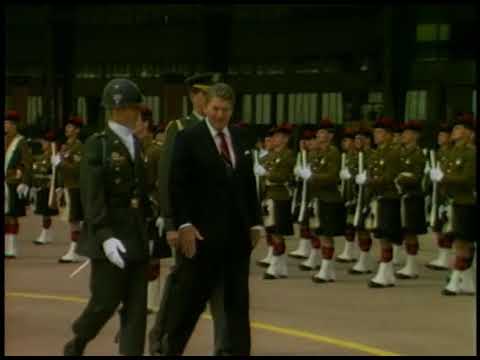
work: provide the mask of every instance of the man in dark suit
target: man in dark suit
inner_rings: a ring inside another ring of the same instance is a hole
[[[178,229],[177,258],[175,267],[171,275],[174,279],[171,290],[174,301],[167,321],[165,334],[161,340],[165,355],[178,355],[182,354],[196,324],[214,290],[220,283],[223,287],[226,326],[225,330],[229,339],[229,355],[250,355],[249,294],[248,284],[250,255],[259,238],[264,235],[256,191],[252,160],[247,147],[240,143],[238,130],[228,126],[232,114],[235,99],[231,87],[221,82],[212,86],[207,93],[206,121],[178,133],[175,143],[170,181],[172,211],[175,228]]]

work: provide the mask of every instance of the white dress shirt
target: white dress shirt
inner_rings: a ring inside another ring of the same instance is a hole
[[[118,135],[121,140],[127,148],[132,159],[133,161],[135,158],[135,149],[133,133],[131,129],[118,123],[113,121],[108,121],[108,125],[113,132],[117,135]]]
[[[222,131],[225,135],[225,137],[233,167],[235,168],[236,160],[231,137],[228,127],[225,127]],[[209,119],[207,117],[206,122],[207,126],[220,154],[221,154],[221,139],[218,135],[220,131],[219,131],[213,127],[210,123]]]

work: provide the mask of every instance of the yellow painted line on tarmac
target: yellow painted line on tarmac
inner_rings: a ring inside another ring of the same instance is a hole
[[[316,342],[330,344],[342,348],[354,350],[373,355],[382,356],[400,356],[400,354],[358,343],[320,335],[305,331],[283,327],[276,326],[266,323],[251,321],[251,327],[289,336],[306,339]],[[69,296],[64,296],[44,294],[19,292],[7,292],[6,297],[18,297],[31,299],[48,300],[54,300],[68,302],[83,303],[87,303],[88,299],[79,297]],[[212,320],[211,316],[205,313],[201,318]]]

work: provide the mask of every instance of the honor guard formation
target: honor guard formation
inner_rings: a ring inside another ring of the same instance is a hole
[[[41,224],[41,232],[32,241],[40,247],[57,242],[61,236],[51,224],[54,216],[68,223],[70,246],[58,255],[58,263],[80,263],[89,258],[91,296],[80,316],[72,321],[72,336],[63,349],[65,355],[82,355],[87,345],[117,313],[120,319],[117,340],[121,355],[142,355],[146,343],[151,355],[181,355],[204,306],[208,304],[213,319],[214,355],[248,355],[250,351],[248,316],[248,259],[258,240],[266,242],[267,254],[253,261],[264,270],[262,281],[278,284],[289,277],[289,269],[299,268],[305,276],[294,280],[334,290],[340,263],[348,263],[347,275],[378,293],[417,280],[422,266],[427,271],[445,271],[445,285],[438,289],[439,296],[475,295],[475,256],[479,220],[476,187],[476,149],[474,139],[476,122],[471,113],[460,113],[452,123],[442,122],[436,135],[437,145],[431,148],[420,147],[425,130],[420,120],[400,121],[381,116],[372,123],[360,123],[340,129],[326,117],[301,129],[285,123],[266,129],[255,146],[242,143],[241,128],[229,125],[235,101],[233,91],[217,73],[201,73],[185,80],[193,110],[189,115],[169,122],[157,137],[150,107],[146,105],[140,88],[130,80],[121,78],[110,80],[103,90],[102,103],[108,117],[104,129],[91,135],[83,143],[79,136],[84,125],[83,118],[74,115],[64,121],[64,143],[59,142],[60,132],[53,128],[36,139],[42,150],[34,156],[27,140],[18,130],[22,120],[16,111],[10,110],[5,113],[5,256],[10,261],[23,256],[18,240],[22,235],[18,219],[25,216],[28,205]],[[438,250],[437,256],[424,263],[418,260],[423,246],[422,241],[434,241]],[[160,261],[170,257],[174,264],[163,285],[160,281]],[[147,314],[155,314],[154,327],[146,333]],[[227,232],[234,235],[227,247],[220,240]],[[372,253],[373,242],[378,244],[379,253]]]

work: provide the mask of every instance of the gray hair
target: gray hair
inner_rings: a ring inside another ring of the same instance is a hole
[[[225,83],[217,83],[213,85],[208,89],[206,96],[207,103],[211,100],[216,97],[222,99],[222,100],[230,102],[232,106],[235,104],[235,95],[234,91],[232,87]]]

